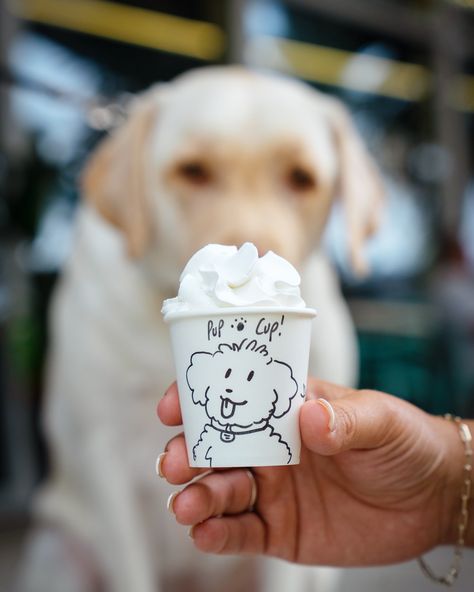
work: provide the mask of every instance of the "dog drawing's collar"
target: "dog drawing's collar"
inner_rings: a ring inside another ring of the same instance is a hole
[[[260,427],[253,428],[249,429],[236,429],[229,425],[225,428],[220,427],[214,419],[211,419],[211,427],[220,433],[220,437],[221,441],[226,442],[233,442],[238,434],[239,435],[251,434],[265,430],[268,426],[268,422],[266,422]]]

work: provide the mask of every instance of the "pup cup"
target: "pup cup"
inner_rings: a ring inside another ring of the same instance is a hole
[[[192,258],[182,274],[180,292],[177,298],[164,302],[164,317],[170,329],[189,464],[194,467],[218,467],[263,466],[298,464],[300,456],[299,411],[306,395],[311,326],[316,311],[306,308],[299,295],[299,276],[289,263],[270,252],[260,259],[253,245],[246,243],[239,251],[235,248],[209,244]],[[224,295],[215,286],[220,282],[227,282],[226,300],[242,298],[243,289],[246,300],[270,302],[269,285],[278,284],[279,304],[251,306],[222,305],[202,306],[202,293]],[[195,278],[202,275],[211,282],[199,291],[200,304],[191,310],[189,295],[184,298],[190,274]],[[226,270],[244,269],[247,282],[236,285],[223,276],[218,254],[225,254]],[[265,288],[265,299],[250,285],[255,276],[269,280]],[[200,259],[197,273],[194,265],[196,257]],[[282,271],[292,270],[289,279]],[[209,257],[212,262],[212,272],[208,269]],[[291,305],[282,307],[281,300]]]

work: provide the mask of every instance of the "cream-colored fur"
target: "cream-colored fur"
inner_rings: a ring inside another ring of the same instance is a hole
[[[167,334],[159,312],[162,300],[175,294],[180,270],[193,251],[209,242],[238,244],[252,240],[262,252],[271,249],[295,263],[303,274],[303,297],[320,312],[314,326],[311,362],[311,373],[342,383],[352,383],[356,376],[356,349],[353,328],[332,268],[318,245],[333,199],[339,195],[346,207],[348,246],[356,272],[364,271],[363,241],[375,229],[381,192],[378,177],[344,109],[337,102],[299,83],[251,73],[239,68],[206,68],[187,74],[169,84],[155,87],[137,98],[127,122],[99,146],[85,170],[83,181],[85,200],[78,217],[74,249],[54,299],[48,389],[44,415],[46,432],[51,446],[53,471],[37,500],[37,515],[83,541],[93,552],[100,572],[112,592],[157,592],[160,578],[171,580],[188,571],[204,578],[206,591],[219,570],[231,569],[241,559],[208,557],[194,551],[185,533],[163,509],[170,489],[154,475],[154,460],[173,433],[161,426],[155,416],[155,405],[174,375]]]

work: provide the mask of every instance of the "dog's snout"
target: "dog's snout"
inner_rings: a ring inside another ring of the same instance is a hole
[[[233,391],[233,389],[227,388],[225,389],[227,393],[232,393]]]

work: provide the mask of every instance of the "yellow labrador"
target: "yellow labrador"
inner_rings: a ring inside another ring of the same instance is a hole
[[[162,299],[175,295],[180,269],[195,250],[209,242],[237,244],[252,240],[262,253],[270,248],[296,265],[303,274],[303,297],[321,313],[315,323],[310,372],[341,383],[352,383],[356,374],[356,351],[353,328],[333,270],[318,245],[333,201],[338,195],[344,202],[347,225],[347,243],[355,271],[365,271],[364,240],[375,230],[381,195],[380,179],[344,108],[338,102],[294,81],[258,74],[234,67],[203,68],[180,77],[170,84],[156,86],[136,99],[127,122],[100,145],[89,161],[83,177],[85,201],[79,214],[74,249],[54,300],[48,390],[44,421],[52,452],[53,471],[37,500],[38,515],[71,535],[91,555],[106,589],[115,592],[157,592],[162,582],[184,582],[188,573],[196,588],[210,590],[219,577],[226,578],[225,590],[231,590],[229,572],[243,560],[206,557],[194,551],[186,536],[163,508],[168,490],[154,474],[155,458],[171,435],[160,426],[153,412],[158,398],[173,378],[173,366],[160,311]],[[65,590],[54,575],[47,591]]]

